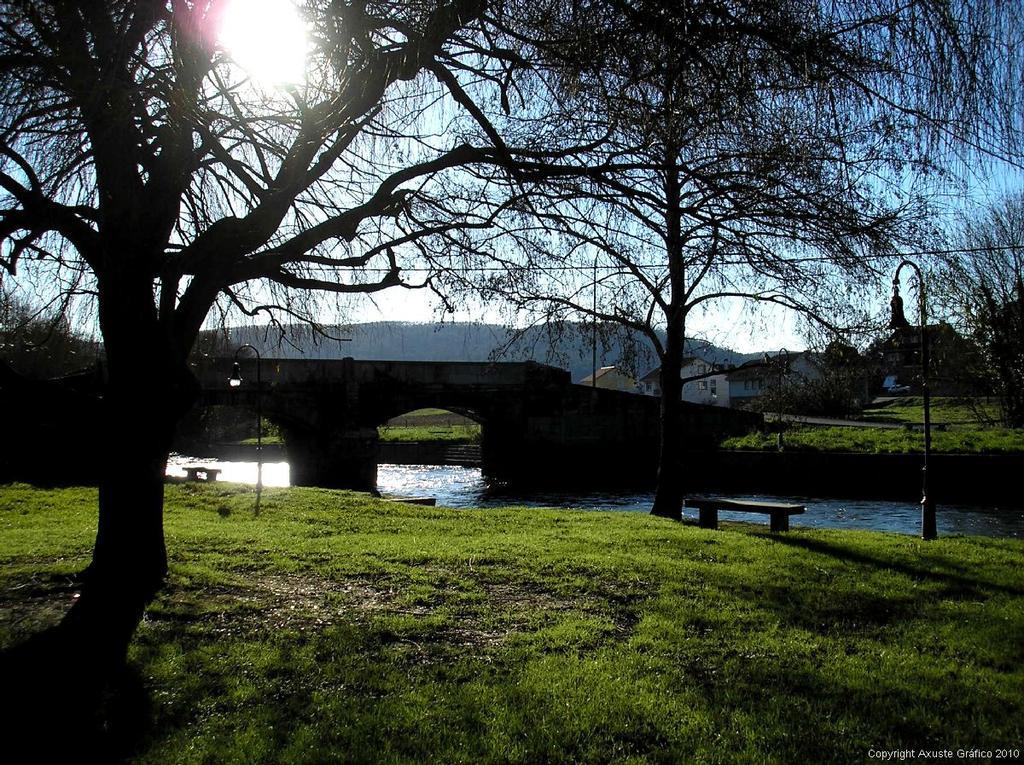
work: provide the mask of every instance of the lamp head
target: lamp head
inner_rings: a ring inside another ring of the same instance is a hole
[[[906,329],[911,326],[905,316],[903,300],[899,293],[899,286],[898,281],[894,280],[893,287],[893,296],[890,303],[891,309],[891,316],[889,324],[889,328],[894,330],[901,329]]]
[[[240,366],[238,362],[234,362],[231,376],[228,382],[229,386],[235,388],[239,387],[241,384]]]

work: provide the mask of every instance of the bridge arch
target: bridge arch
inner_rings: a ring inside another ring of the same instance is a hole
[[[246,402],[252,406],[260,396],[263,410],[282,426],[293,484],[375,490],[380,425],[400,413],[430,407],[469,413],[482,422],[482,468],[487,475],[508,480],[562,479],[572,473],[589,482],[597,476],[652,474],[657,445],[659,401],[653,397],[573,385],[566,371],[531,362],[502,363],[263,359],[262,390],[244,379],[242,388],[228,392],[223,384],[230,373],[231,359],[214,359],[197,371],[207,401]],[[680,424],[691,438],[717,433],[745,431],[757,416],[720,408],[689,405]]]
[[[432,465],[447,464],[468,467],[482,467],[482,446],[484,438],[489,434],[486,420],[476,412],[463,408],[457,411],[451,408],[430,407],[403,413],[389,419],[378,428],[380,439],[378,450],[378,464]]]
[[[398,413],[383,420],[378,426],[379,430],[410,428],[424,428],[438,430],[451,429],[463,427],[481,429],[486,425],[488,419],[475,410],[462,407],[439,406],[441,407],[423,407]]]

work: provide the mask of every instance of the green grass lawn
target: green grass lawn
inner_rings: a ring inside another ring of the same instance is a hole
[[[930,417],[934,423],[973,427],[986,427],[998,422],[1000,417],[998,403],[992,399],[949,397],[933,397],[930,403]],[[861,419],[868,421],[917,425],[923,423],[923,399],[918,396],[906,396],[887,400],[865,408],[862,412]]]
[[[863,410],[861,419],[869,422],[901,424],[915,427],[903,429],[786,424],[784,433],[785,449],[796,451],[886,453],[911,453],[923,451],[923,400],[919,397],[908,396],[888,400]],[[993,400],[937,397],[931,401],[932,447],[935,452],[960,454],[1024,452],[1024,430],[996,427],[991,424],[999,419],[998,406]],[[726,439],[721,443],[721,448],[766,451],[778,449],[776,432],[752,433]]]
[[[400,505],[349,493],[299,488],[265,491],[261,517],[252,516],[253,494],[235,485],[168,485],[166,522],[171,564],[170,580],[140,627],[131,654],[152,697],[149,731],[133,761],[145,763],[501,762],[760,763],[867,762],[870,750],[1020,746],[1024,736],[1024,543],[1010,540],[948,537],[927,544],[909,536],[805,529],[771,537],[763,526],[732,524],[714,532],[638,514],[509,509],[457,510]],[[58,618],[73,594],[66,576],[87,563],[95,529],[94,490],[0,487],[0,645],[7,646]]]
[[[393,419],[378,429],[381,441],[420,442],[444,442],[452,444],[462,444],[479,443],[481,438],[481,428],[480,424],[464,416],[445,410],[433,408],[427,408],[413,411]]]
[[[479,443],[481,438],[481,425],[468,418],[442,409],[420,409],[398,417],[378,429],[381,441],[390,442],[445,442],[453,445]],[[284,440],[277,427],[266,427],[262,441],[266,445],[283,445]],[[241,445],[254,446],[258,440],[254,437],[241,441]]]
[[[479,443],[481,436],[481,426],[475,423],[467,425],[457,424],[445,424],[424,426],[410,425],[383,426],[378,429],[381,441],[418,442],[436,442],[441,441],[452,444],[462,444]],[[284,443],[284,439],[278,435],[272,435],[263,439],[262,444],[267,445],[279,445]],[[249,438],[240,443],[244,445],[254,446],[257,442],[257,438]]]
[[[422,442],[434,442],[441,441],[453,444],[479,443],[481,436],[481,426],[474,423],[467,425],[455,424],[449,425],[415,426],[383,426],[378,429],[381,441]]]
[[[469,419],[445,409],[435,408],[423,408],[411,411],[394,419],[399,421],[443,418],[449,420],[459,421]]]
[[[283,437],[279,434],[273,434],[271,435],[264,436],[259,440],[255,437],[245,439],[239,442],[241,445],[250,446],[254,446],[261,442],[264,445],[280,445],[284,443]]]
[[[784,430],[785,449],[796,451],[890,453],[923,452],[923,434],[920,430],[844,427],[804,426],[789,423]],[[932,429],[932,450],[941,453],[1024,453],[1024,430],[997,428],[952,428],[946,430]],[[773,432],[754,432],[743,436],[731,437],[723,441],[721,445],[725,449],[777,450],[777,435]]]

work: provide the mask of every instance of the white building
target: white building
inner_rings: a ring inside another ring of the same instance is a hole
[[[692,403],[730,407],[730,392],[727,378],[728,372],[719,365],[694,356],[684,357],[680,375],[683,381],[682,400]],[[641,378],[640,389],[643,394],[661,396],[660,375],[660,368],[656,368]]]
[[[821,378],[821,370],[815,358],[809,352],[805,352],[779,354],[748,362],[730,371],[727,375],[728,396],[732,406],[742,405],[759,397],[771,388],[779,384],[790,386]]]

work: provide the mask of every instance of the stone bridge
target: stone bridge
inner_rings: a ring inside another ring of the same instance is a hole
[[[533,362],[409,362],[389,361],[262,359],[262,391],[256,387],[256,359],[242,359],[242,386],[228,388],[232,359],[212,359],[195,370],[204,389],[204,404],[236,404],[255,409],[259,395],[264,414],[282,429],[293,484],[371,490],[376,486],[378,427],[396,416],[419,408],[436,407],[466,415],[482,425],[482,471],[488,478],[519,484],[561,483],[599,478],[640,485],[653,479],[656,464],[659,402],[657,398],[572,384],[567,371]],[[752,414],[714,407],[687,405],[680,426],[686,430],[692,446],[699,449],[724,433],[746,432],[758,418]]]

